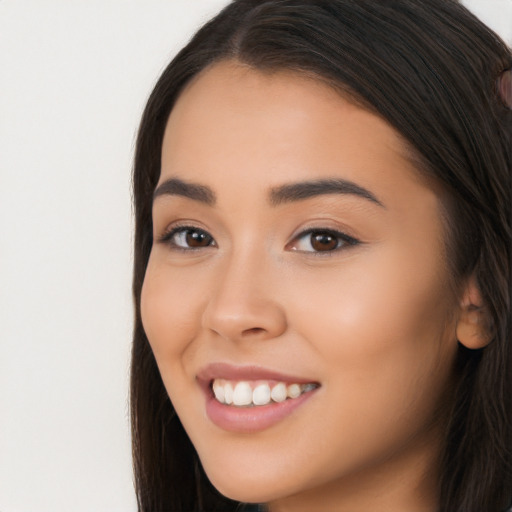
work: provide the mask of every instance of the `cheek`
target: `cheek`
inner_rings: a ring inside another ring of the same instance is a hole
[[[457,344],[450,320],[451,303],[435,269],[409,272],[405,264],[397,265],[393,258],[379,257],[378,264],[369,257],[365,259],[364,273],[347,261],[345,269],[337,274],[330,272],[323,277],[316,273],[314,279],[301,281],[304,288],[295,290],[294,327],[312,348],[324,371],[323,391],[326,404],[316,412],[324,418],[321,424],[313,423],[308,426],[308,437],[322,439],[331,446],[318,475],[333,475],[340,470],[340,461],[354,466],[398,452],[414,437],[427,435],[449,385]],[[296,297],[306,297],[299,306]]]
[[[309,332],[312,339],[325,337],[339,340],[326,343],[325,350],[346,351],[364,358],[373,353],[382,353],[395,347],[432,350],[440,341],[440,334],[446,330],[448,318],[452,317],[454,302],[447,291],[446,280],[439,261],[438,253],[430,260],[421,254],[422,248],[397,248],[391,245],[377,250],[362,251],[346,259],[337,272],[327,268],[325,273],[316,272],[296,282],[297,289],[292,293],[296,297],[305,297],[309,305],[307,316],[295,315],[301,322],[301,328]],[[423,260],[424,265],[417,263]]]
[[[439,265],[426,265],[419,269],[416,265],[408,265],[409,258],[397,259],[396,252],[382,250],[375,258],[372,254],[358,256],[353,263],[348,260],[343,270],[336,274],[331,272],[304,283],[304,291],[296,290],[295,296],[308,296],[308,308],[298,308],[294,316],[298,322],[297,328],[314,348],[326,366],[328,377],[327,384],[353,412],[364,410],[369,415],[386,408],[400,413],[400,408],[409,405],[421,411],[422,416],[431,412],[449,379],[457,345],[452,317],[453,305],[438,274]]]
[[[200,326],[200,320],[202,305],[204,298],[204,289],[197,285],[200,280],[190,281],[190,275],[185,272],[172,272],[156,258],[151,257],[146,272],[141,295],[141,315],[144,328],[162,375],[165,380],[166,368],[177,364],[180,358],[196,335]]]

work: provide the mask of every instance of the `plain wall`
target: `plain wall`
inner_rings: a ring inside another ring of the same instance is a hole
[[[130,170],[136,129],[144,102],[160,71],[193,31],[227,0],[23,0],[0,0],[0,512],[128,512],[136,510],[132,482],[128,411],[128,373],[131,327],[131,239]],[[467,5],[512,43],[512,0],[467,0]]]

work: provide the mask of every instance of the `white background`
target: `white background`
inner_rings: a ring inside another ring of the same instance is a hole
[[[128,512],[136,510],[132,483],[128,412],[128,373],[131,327],[131,237],[130,168],[137,125],[146,97],[164,65],[200,24],[227,2],[223,0],[0,0],[0,512]],[[512,43],[512,0],[473,0],[465,2],[483,19]]]

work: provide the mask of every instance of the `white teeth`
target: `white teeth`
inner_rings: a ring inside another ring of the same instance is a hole
[[[293,384],[287,385],[282,382],[277,383],[271,388],[270,383],[261,382],[252,384],[246,381],[236,383],[222,379],[214,379],[212,386],[213,392],[215,397],[218,402],[229,405],[232,404],[239,407],[256,406],[263,406],[273,402],[278,403],[290,399],[298,398],[303,393],[313,390],[319,386],[313,383],[301,384]]]
[[[265,405],[270,403],[271,397],[271,393],[269,385],[265,384],[259,384],[254,390],[252,394],[252,402],[256,405]]]
[[[217,381],[216,380],[213,384],[213,388],[214,394],[217,400],[222,403],[225,403],[225,387]]]
[[[233,403],[233,389],[232,385],[229,382],[224,385],[224,397],[225,403],[229,405]]]
[[[278,403],[283,401],[286,400],[287,396],[287,389],[285,384],[284,383],[280,383],[273,387],[273,388],[271,392],[271,397],[274,402],[278,402]]]
[[[252,390],[248,382],[240,382],[234,387],[233,398],[233,404],[237,406],[243,406],[251,404],[252,400]]]
[[[300,386],[297,384],[292,384],[287,387],[287,396],[290,398],[297,398],[299,395],[300,397],[301,391]]]

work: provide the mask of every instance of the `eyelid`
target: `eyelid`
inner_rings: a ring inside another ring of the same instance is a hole
[[[285,246],[285,250],[290,250],[306,254],[311,254],[317,256],[327,256],[363,243],[358,239],[337,228],[316,225],[304,228],[292,237],[292,239]],[[212,247],[218,247],[216,240],[207,229],[195,225],[193,221],[177,221],[169,225],[162,234],[155,238],[157,242],[170,246],[173,250],[189,252],[196,251]],[[323,250],[310,250],[298,249],[293,247],[302,239],[314,233],[327,234],[333,236],[340,242],[338,248]],[[210,245],[195,247],[183,247],[171,241],[176,234],[186,231],[193,231],[203,233],[209,237],[211,241]]]
[[[157,243],[167,244],[172,247],[173,250],[182,251],[193,251],[207,248],[208,247],[216,247],[217,244],[213,236],[205,229],[197,226],[189,222],[184,221],[182,222],[175,222],[168,226],[163,233],[156,238]],[[205,247],[194,247],[184,248],[173,243],[172,242],[172,238],[178,233],[182,231],[188,231],[186,230],[200,232],[205,234],[212,239],[213,244]]]
[[[362,243],[359,239],[349,235],[341,230],[329,227],[322,227],[317,226],[313,227],[309,227],[297,233],[287,245],[288,250],[296,251],[307,254],[313,254],[316,256],[328,256],[340,251],[344,250]],[[331,250],[322,251],[293,249],[291,246],[303,238],[314,233],[324,233],[336,237],[342,242],[341,246]]]

